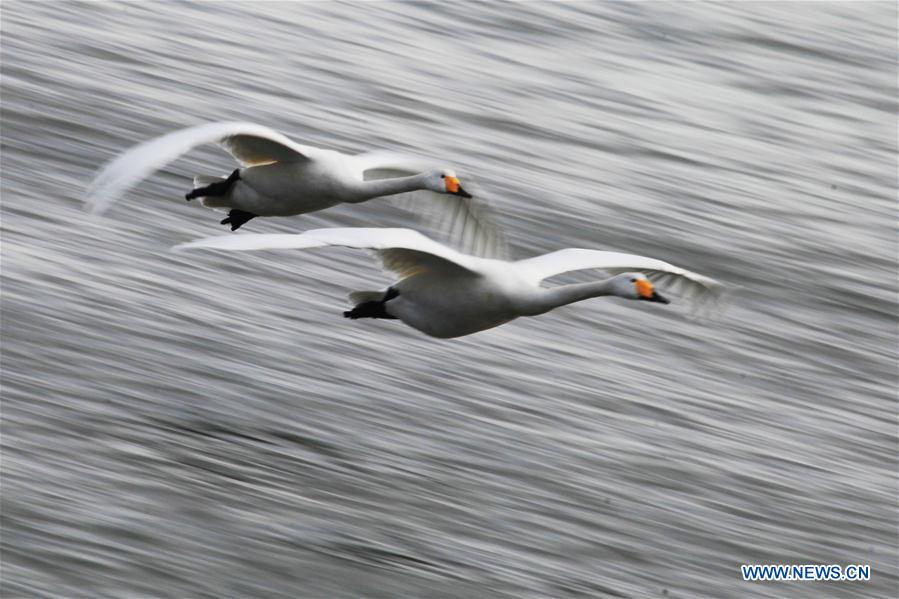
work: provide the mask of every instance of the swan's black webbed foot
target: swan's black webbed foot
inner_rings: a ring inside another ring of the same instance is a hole
[[[231,231],[235,231],[248,221],[256,217],[257,215],[244,211],[236,209],[231,209],[227,217],[220,222],[220,224],[231,224]]]
[[[364,302],[355,306],[352,310],[343,312],[344,317],[352,319],[367,318],[394,319],[398,319],[386,312],[386,303],[391,300],[399,296],[399,292],[394,288],[390,286],[385,294],[384,298],[380,300]]]
[[[222,181],[217,181],[206,186],[194,189],[185,195],[186,200],[189,201],[198,197],[219,197],[225,195],[230,189],[234,183],[240,179],[239,169],[235,169],[229,177]]]
[[[385,309],[384,302],[378,301],[365,302],[356,306],[351,310],[343,312],[344,317],[352,319],[368,318],[389,319],[396,319],[396,317],[387,313]]]

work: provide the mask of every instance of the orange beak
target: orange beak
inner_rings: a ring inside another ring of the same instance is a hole
[[[639,296],[643,298],[648,299],[652,298],[654,294],[654,290],[653,285],[650,281],[643,279],[638,279],[635,283],[636,288]]]
[[[666,304],[671,303],[668,299],[656,292],[653,285],[650,281],[643,279],[639,279],[635,281],[635,286],[640,299],[655,302]]]
[[[447,193],[458,193],[461,186],[458,178],[450,176],[446,176],[445,179],[445,185]]]

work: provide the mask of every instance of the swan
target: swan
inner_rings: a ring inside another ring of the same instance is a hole
[[[594,297],[609,296],[666,304],[670,301],[658,292],[647,276],[671,284],[672,291],[700,303],[721,300],[725,285],[709,277],[691,272],[656,259],[616,252],[570,248],[518,261],[488,259],[461,253],[410,229],[392,228],[329,228],[312,230],[300,234],[250,234],[210,237],[174,246],[175,251],[204,248],[232,250],[288,249],[333,246],[374,250],[384,269],[397,275],[400,279],[385,290],[351,292],[349,298],[354,307],[343,314],[350,319],[369,318],[397,319],[425,334],[440,338],[459,337],[495,327],[523,316],[536,316],[562,306]],[[585,269],[602,269],[614,275],[610,278],[588,283],[541,287],[541,281],[562,273]]]
[[[358,203],[378,197],[424,190],[430,204],[436,203],[441,212],[436,218],[453,217],[449,232],[467,241],[467,248],[480,255],[498,254],[496,231],[487,215],[468,200],[472,198],[451,168],[438,168],[423,160],[383,151],[376,151],[353,155],[298,144],[269,127],[246,122],[217,122],[178,130],[135,146],[103,167],[88,188],[85,201],[91,212],[101,213],[130,188],[155,171],[200,145],[216,143],[230,153],[241,166],[226,177],[196,176],[193,189],[184,196],[188,201],[197,198],[206,207],[228,209],[228,216],[220,222],[236,230],[254,217],[291,216],[320,210],[342,203]]]

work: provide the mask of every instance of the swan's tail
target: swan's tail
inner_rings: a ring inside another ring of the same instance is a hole
[[[228,208],[231,206],[228,194],[221,196],[203,196],[199,198],[203,206],[211,208]],[[193,180],[193,189],[205,187],[215,183],[221,183],[226,181],[227,177],[205,176],[195,176]]]
[[[355,306],[367,302],[374,302],[381,301],[385,295],[385,291],[356,291],[350,292],[348,296],[349,302]]]
[[[227,177],[209,176],[204,176],[195,176],[193,180],[193,184],[194,188],[206,187],[211,184],[225,181]]]

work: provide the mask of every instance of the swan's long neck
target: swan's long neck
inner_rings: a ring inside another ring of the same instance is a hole
[[[587,299],[603,296],[615,295],[611,283],[611,279],[602,281],[578,284],[563,285],[550,288],[541,288],[524,303],[524,315],[535,315],[542,314],[559,307]]]
[[[357,191],[358,201],[363,201],[377,197],[384,196],[388,196],[422,189],[426,188],[425,180],[427,175],[423,173],[407,177],[370,180],[364,181],[360,183]]]

